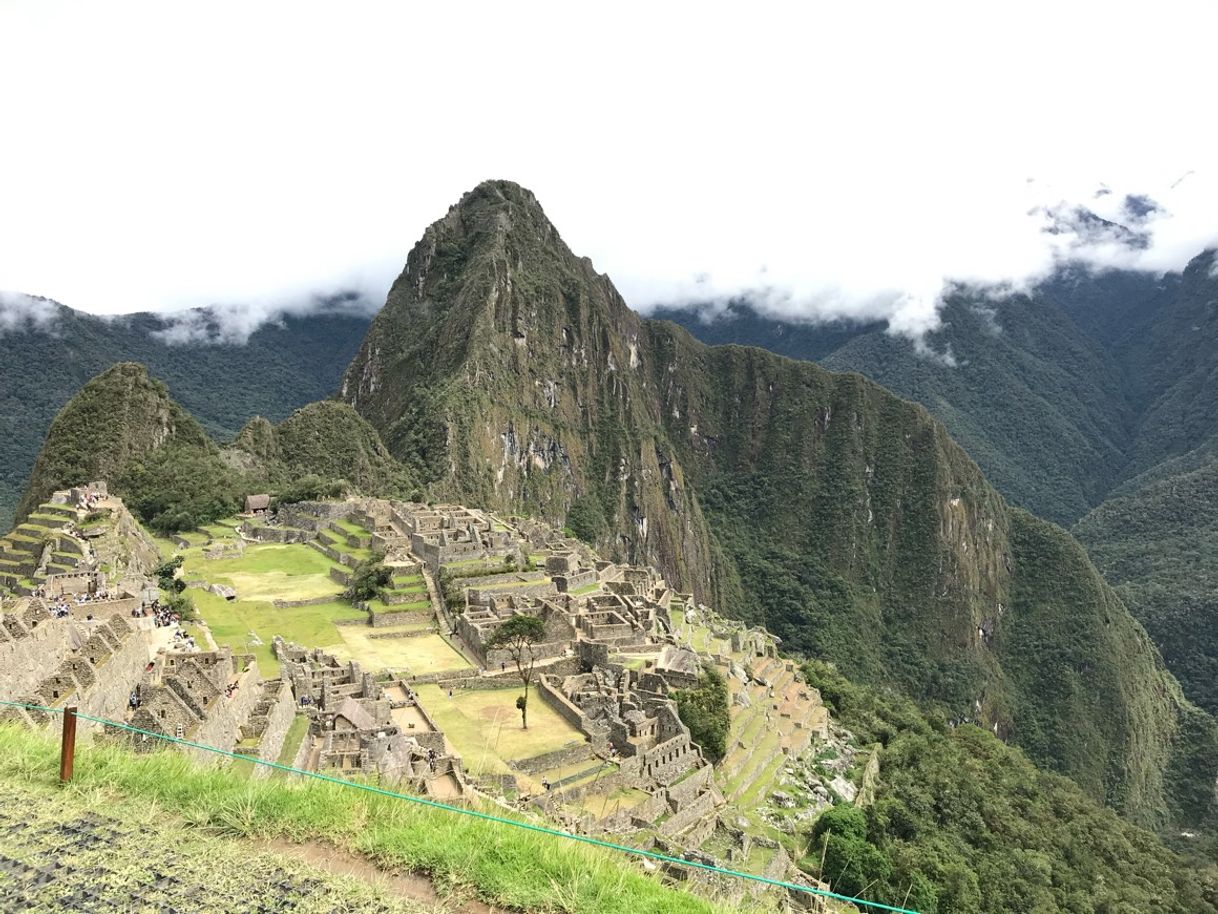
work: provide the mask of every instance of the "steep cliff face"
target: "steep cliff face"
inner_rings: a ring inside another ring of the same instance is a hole
[[[341,395],[379,429],[392,453],[433,484],[434,493],[502,510],[527,511],[562,525],[577,499],[612,522],[599,545],[615,556],[650,559],[709,599],[715,588],[715,568],[707,525],[663,437],[640,318],[627,307],[609,281],[566,247],[530,192],[506,182],[489,182],[466,195],[416,246],[345,378]]]
[[[1064,531],[1009,508],[929,413],[855,374],[835,374],[755,349],[705,346],[672,324],[644,321],[628,309],[607,278],[568,251],[530,193],[507,182],[488,182],[473,191],[424,234],[344,380],[342,396],[378,428],[394,455],[415,467],[436,495],[579,523],[618,556],[646,558],[728,614],[762,621],[797,650],[835,661],[854,676],[894,685],[995,730],[1142,822],[1198,821],[1210,813],[1206,790],[1218,761],[1214,723],[1184,702],[1149,640]]]

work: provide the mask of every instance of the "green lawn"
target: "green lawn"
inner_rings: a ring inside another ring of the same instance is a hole
[[[218,596],[202,590],[190,590],[189,594],[202,618],[206,621],[217,644],[230,646],[236,651],[247,651],[256,655],[262,675],[267,679],[279,676],[279,665],[271,653],[272,637],[277,634],[302,646],[328,648],[342,643],[342,638],[333,621],[341,619],[365,619],[367,614],[346,603],[336,602],[304,607],[276,608],[270,602],[241,599],[229,602]],[[251,633],[261,640],[261,644],[252,643]]]
[[[338,565],[317,550],[302,544],[260,544],[246,547],[244,555],[239,558],[205,559],[200,550],[184,550],[183,577],[187,580],[202,580],[211,583],[226,584],[235,588],[240,599],[257,601],[288,600],[303,600],[339,594],[342,588],[329,577],[328,571]]]
[[[398,638],[374,637],[399,631],[405,632],[426,630],[434,624],[433,617],[420,613],[416,624],[378,628],[367,626],[344,626],[338,633],[342,643],[328,648],[338,659],[358,661],[367,671],[378,672],[385,669],[404,670],[410,675],[421,675],[469,668],[468,662],[439,635],[429,634]]]
[[[523,730],[515,703],[520,689],[480,690],[456,689],[452,699],[435,684],[421,684],[415,689],[423,706],[474,773],[501,773],[506,770],[506,761],[531,758],[583,740],[583,735],[553,710],[531,689],[528,707],[529,729]]]

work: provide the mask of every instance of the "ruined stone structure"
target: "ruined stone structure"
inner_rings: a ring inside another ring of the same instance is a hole
[[[127,722],[137,728],[259,758],[274,759],[278,755],[294,706],[289,686],[281,680],[261,680],[253,655],[236,655],[226,646],[215,652],[163,652],[156,657],[135,691],[139,706],[130,712]],[[142,734],[127,734],[137,748],[159,747],[156,741]],[[218,757],[203,750],[189,750],[202,761],[214,761]]]
[[[429,567],[433,574],[438,574],[441,564],[477,560],[502,560],[507,557],[515,557],[523,564],[518,542],[504,526],[487,513],[458,506],[444,505],[429,507],[418,505],[403,506],[401,515],[410,536],[410,550]]]
[[[142,633],[120,612],[88,619],[77,617],[53,618],[42,600],[27,597],[0,611],[0,695],[27,704],[58,709],[73,704],[84,714],[111,719],[122,714],[130,694],[142,676],[150,655]],[[0,717],[23,719],[30,723],[49,724],[54,718],[47,712],[9,708],[0,710]],[[89,732],[93,725],[82,721],[82,732]]]
[[[297,701],[310,719],[309,736],[312,744],[304,761],[310,770],[336,770],[343,773],[373,774],[389,782],[405,781],[426,792],[438,792],[442,783],[447,796],[453,787],[460,794],[466,782],[459,757],[448,754],[443,734],[436,727],[405,683],[396,683],[387,688],[353,662],[341,663],[320,649],[306,650],[277,637],[272,646]]]

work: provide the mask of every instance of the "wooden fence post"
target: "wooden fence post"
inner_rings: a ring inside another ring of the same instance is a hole
[[[77,709],[74,705],[63,710],[61,753],[60,776],[60,783],[66,783],[71,779],[73,771],[76,736],[76,717]]]

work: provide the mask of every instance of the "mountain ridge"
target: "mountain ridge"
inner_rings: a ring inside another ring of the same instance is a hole
[[[93,377],[121,360],[146,364],[213,438],[230,440],[250,417],[262,413],[279,422],[300,406],[331,395],[366,330],[370,317],[352,310],[351,302],[334,302],[307,316],[287,315],[255,329],[244,344],[223,341],[167,343],[156,335],[187,321],[200,333],[209,334],[209,310],[199,309],[171,314],[140,313],[104,318],[44,300],[39,321],[17,321],[0,331],[5,358],[0,360],[0,527],[7,527],[55,414]]]
[[[589,524],[606,550],[648,561],[730,615],[763,620],[797,649],[852,664],[871,682],[890,677],[914,696],[943,704],[1032,749],[1036,761],[1067,774],[1141,822],[1206,819],[1210,809],[1181,808],[1170,795],[1175,759],[1189,750],[1175,739],[1192,714],[1148,639],[1066,532],[1008,508],[968,456],[926,411],[857,375],[838,375],[756,349],[706,347],[670,324],[644,320],[629,310],[607,279],[567,249],[529,191],[502,181],[481,184],[424,233],[344,378],[340,395],[379,429],[390,451],[417,471],[433,495]],[[1067,605],[1035,581],[1071,579],[1085,611]],[[1061,745],[1062,737],[1083,731],[1092,742],[1083,754]],[[1046,641],[1062,646],[1043,671],[1035,653]],[[1199,740],[1213,747],[1218,732],[1204,714]],[[1212,770],[1191,773],[1212,783]]]
[[[720,320],[705,321],[688,311],[659,311],[709,342],[748,341],[791,356],[817,359],[827,367],[860,371],[899,394],[919,402],[940,418],[1000,491],[1014,502],[1073,529],[1139,620],[1149,629],[1190,698],[1218,713],[1218,697],[1211,685],[1218,672],[1218,644],[1207,636],[1218,608],[1210,583],[1218,577],[1218,557],[1201,545],[1213,541],[1202,481],[1214,478],[1209,465],[1218,458],[1218,252],[1207,248],[1182,271],[1161,276],[1119,271],[1100,273],[1067,266],[1029,294],[993,297],[976,290],[957,289],[943,302],[943,326],[927,338],[930,350],[953,352],[955,364],[920,356],[912,342],[887,334],[883,325],[818,327],[773,321],[740,302],[727,306]],[[1191,503],[1168,492],[1194,492]]]

